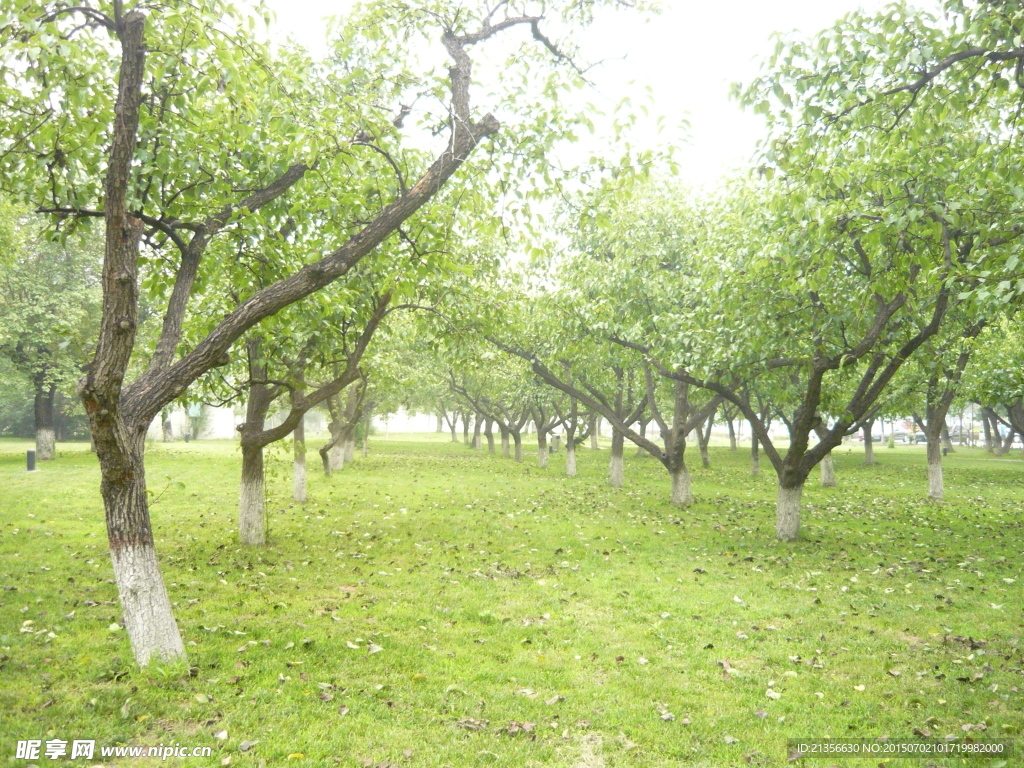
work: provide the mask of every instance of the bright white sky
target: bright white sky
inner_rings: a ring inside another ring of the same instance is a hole
[[[873,13],[886,5],[885,0],[734,0],[730,2],[709,2],[705,0],[663,0],[664,12],[644,24],[632,14],[612,13],[598,19],[582,42],[588,60],[609,60],[592,74],[599,92],[588,97],[593,101],[614,104],[626,95],[639,97],[648,84],[654,91],[653,113],[663,115],[670,126],[689,119],[689,142],[679,152],[683,181],[696,185],[712,185],[728,171],[747,165],[764,130],[761,118],[741,109],[728,95],[730,82],[749,82],[758,72],[759,63],[773,50],[772,33],[777,32],[811,35],[857,7]],[[323,52],[324,17],[350,6],[345,0],[266,0],[277,15],[279,34],[293,36],[313,52]],[[654,129],[639,134],[640,143],[655,143]],[[924,0],[922,4],[931,8],[935,0]]]

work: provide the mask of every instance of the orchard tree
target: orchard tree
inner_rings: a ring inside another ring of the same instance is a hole
[[[6,252],[0,264],[0,353],[17,373],[31,383],[34,396],[34,427],[37,460],[54,460],[56,439],[55,401],[59,392],[71,390],[91,352],[100,314],[99,255],[93,239],[75,236],[61,242],[48,240],[44,232],[26,215],[3,205],[0,215],[6,224],[0,247]]]
[[[431,221],[429,206],[482,141],[493,139],[497,157],[518,150],[516,170],[529,172],[565,123],[552,96],[580,79],[573,67],[559,66],[538,77],[541,61],[572,62],[573,49],[560,47],[546,24],[557,23],[560,37],[589,20],[596,2],[534,9],[501,4],[476,10],[437,3],[370,6],[346,20],[327,63],[315,65],[294,51],[273,58],[232,5],[217,2],[196,6],[132,6],[116,0],[89,7],[34,1],[5,12],[0,31],[0,117],[5,127],[0,147],[0,179],[25,202],[71,223],[93,216],[103,220],[105,249],[102,272],[103,309],[95,356],[79,385],[99,458],[110,548],[127,630],[138,664],[186,655],[155,555],[145,487],[144,436],[152,419],[209,369],[228,362],[230,348],[260,322],[348,274],[359,261],[412,220]],[[201,290],[212,261],[204,256],[219,234],[238,223],[265,237],[280,232],[290,217],[307,226],[307,258],[279,280],[248,295],[197,343],[184,349],[182,331],[194,292]],[[505,129],[494,114],[473,111],[473,52],[502,33],[526,32],[509,72],[526,73],[527,87],[498,83],[492,106],[513,124]],[[145,371],[129,383],[125,375],[136,344],[141,276],[146,290],[165,301],[162,328]],[[444,108],[420,114],[416,127],[448,136],[432,159],[409,147],[402,121],[415,94],[423,91]],[[440,43],[451,62],[446,72],[413,72],[403,53],[421,42]],[[290,192],[301,185],[320,189],[316,212],[292,204]]]

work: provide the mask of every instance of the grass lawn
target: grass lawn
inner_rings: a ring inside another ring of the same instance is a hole
[[[135,669],[120,618],[107,550],[95,460],[84,446],[61,445],[59,459],[24,473],[25,441],[0,441],[0,765],[28,765],[13,756],[20,739],[96,739],[96,764],[279,766],[691,766],[786,765],[788,738],[969,737],[1015,740],[1024,724],[1024,572],[1024,460],[962,449],[946,459],[947,502],[928,503],[923,447],[877,448],[878,467],[863,467],[860,444],[836,450],[837,489],[807,485],[802,540],[792,545],[773,541],[775,477],[764,457],[762,478],[749,477],[747,452],[713,448],[711,469],[701,469],[696,449],[689,451],[698,503],[684,511],[668,505],[668,476],[657,462],[628,454],[625,489],[605,485],[607,451],[579,450],[579,477],[562,477],[564,454],[556,454],[545,471],[473,450],[432,435],[402,440],[393,435],[328,481],[311,462],[309,502],[293,504],[285,454],[273,460],[268,484],[270,547],[242,550],[235,535],[240,454],[229,442],[153,445],[146,459],[157,548],[192,667]],[[211,745],[214,757],[185,759],[100,758],[100,745]],[[799,765],[1024,766],[1024,752],[1006,761],[938,758],[887,761],[804,760]]]

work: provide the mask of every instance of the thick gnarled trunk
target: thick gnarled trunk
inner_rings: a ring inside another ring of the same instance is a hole
[[[676,506],[681,507],[685,507],[692,503],[693,499],[691,488],[691,479],[685,464],[680,465],[682,466],[677,467],[670,473],[671,481],[671,503]]]
[[[118,423],[115,428],[118,444],[116,449],[106,440],[97,441],[102,475],[101,490],[104,502],[113,571],[123,612],[124,623],[137,663],[145,667],[153,658],[165,662],[185,657],[185,649],[174,618],[171,604],[159,567],[154,547],[145,482],[144,463],[144,444],[145,428],[134,428]]]
[[[776,533],[777,538],[784,541],[795,541],[799,535],[800,525],[801,499],[803,488],[803,482],[787,487],[780,481],[777,498]]]

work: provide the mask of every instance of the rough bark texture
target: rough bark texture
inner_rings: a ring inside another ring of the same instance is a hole
[[[834,467],[832,453],[828,452],[820,463],[820,482],[822,487],[835,487],[837,484],[834,471]]]
[[[55,459],[56,437],[54,426],[54,400],[56,392],[56,386],[52,384],[37,383],[35,390],[34,413],[34,419],[36,450],[36,459],[40,462]]]
[[[756,477],[760,475],[760,459],[759,442],[756,435],[752,434],[751,437],[751,472],[752,476]]]
[[[343,447],[339,444],[334,444],[328,451],[327,465],[325,474],[329,475],[331,471],[344,469],[344,452]]]
[[[501,453],[504,458],[510,458],[511,454],[510,449],[510,443],[509,441],[510,435],[508,430],[502,426],[499,427],[500,433]]]
[[[609,467],[609,483],[612,487],[619,488],[623,487],[624,475],[624,466],[623,462],[624,444],[624,437],[619,430],[613,430],[610,460]]]
[[[794,541],[798,537],[800,525],[800,512],[803,484],[792,487],[785,487],[780,484],[778,489],[777,504],[776,535],[778,539],[785,541]]]
[[[136,414],[122,402],[122,385],[134,344],[138,315],[138,256],[143,223],[128,213],[127,192],[136,145],[145,57],[145,17],[139,12],[128,12],[121,21],[119,32],[121,51],[117,99],[104,187],[105,246],[102,276],[103,310],[96,352],[77,388],[87,412],[101,470],[101,493],[104,503],[110,550],[126,628],[137,663],[145,667],[153,657],[165,661],[186,656],[155,555],[145,482],[144,442],[149,423],[160,407],[150,413]]]
[[[671,503],[680,507],[685,507],[692,503],[693,499],[691,489],[691,478],[684,464],[670,475],[671,479]]]
[[[239,542],[246,546],[264,546],[266,542],[264,470],[263,446],[257,445],[242,449],[242,471],[239,508]]]
[[[112,565],[123,611],[125,628],[139,665],[145,667],[154,656],[162,662],[185,657],[185,649],[176,625],[153,545],[140,543],[127,543],[111,550]]]
[[[588,427],[590,435],[590,449],[594,450],[598,450],[600,446],[598,442],[599,430],[599,416],[595,413],[591,413],[588,418]]]

